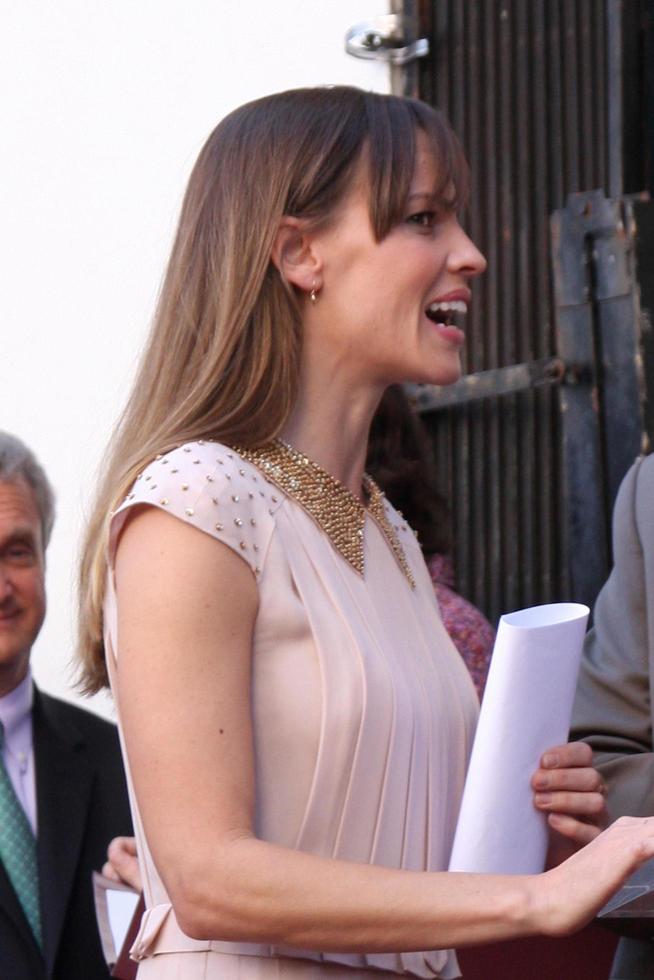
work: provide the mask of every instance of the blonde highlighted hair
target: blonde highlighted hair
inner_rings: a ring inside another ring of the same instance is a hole
[[[191,175],[152,327],[130,397],[111,441],[107,466],[87,530],[79,579],[79,649],[81,685],[89,694],[106,685],[102,614],[110,514],[150,459],[182,443],[203,438],[248,446],[264,443],[278,435],[295,401],[301,342],[301,322],[296,294],[281,278],[270,257],[282,216],[295,216],[314,226],[328,223],[345,196],[365,145],[371,226],[379,241],[402,219],[414,170],[416,129],[424,131],[432,148],[439,180],[435,192],[446,208],[459,208],[467,193],[467,168],[458,142],[441,113],[417,101],[336,86],[293,90],[259,99],[234,111],[215,128],[203,148]]]

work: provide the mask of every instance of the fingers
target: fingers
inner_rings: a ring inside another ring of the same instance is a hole
[[[546,813],[552,813],[557,812],[575,817],[583,817],[595,820],[606,814],[606,803],[603,795],[598,792],[537,792],[534,796],[534,803],[537,809]]]
[[[543,770],[583,766],[588,767],[592,765],[592,749],[586,742],[570,742],[563,745],[553,747],[547,750],[541,758],[540,765]]]
[[[126,883],[138,890],[142,887],[137,857],[136,843],[134,838],[129,837],[117,837],[110,842],[107,852],[108,861],[103,868],[103,873],[112,880]]]
[[[102,873],[105,877],[117,882],[121,882],[121,877],[115,870],[113,866],[110,862],[106,862],[102,868]]]
[[[135,857],[137,853],[136,848],[136,841],[134,837],[123,837],[119,836],[112,839],[108,847],[107,854],[109,860],[113,860],[113,857],[121,858],[123,854],[126,854]]]
[[[586,767],[580,768],[558,768],[553,770],[539,769],[533,774],[531,781],[532,788],[536,791],[555,791],[568,790],[581,792],[605,794],[605,785],[599,773],[594,768]]]
[[[587,823],[577,820],[573,817],[562,813],[552,813],[548,815],[548,823],[551,828],[568,840],[579,846],[584,846],[588,844],[601,834],[601,828],[595,824]]]

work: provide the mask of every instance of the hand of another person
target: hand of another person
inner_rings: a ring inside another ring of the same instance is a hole
[[[110,842],[107,852],[107,861],[103,867],[102,872],[105,876],[113,880],[130,886],[140,893],[142,886],[135,837],[116,837]]]
[[[540,759],[540,766],[532,776],[531,786],[534,791],[534,806],[547,815],[550,828],[567,841],[569,854],[571,845],[576,849],[592,841],[609,822],[604,795],[605,789],[602,778],[592,764],[592,750],[585,742],[571,742],[547,750]],[[563,854],[555,854],[553,864],[562,859]]]

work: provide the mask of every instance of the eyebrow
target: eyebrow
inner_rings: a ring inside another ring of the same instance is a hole
[[[19,527],[12,530],[4,539],[0,539],[0,549],[8,547],[15,544],[26,544],[36,549],[37,545],[37,538],[33,531],[28,527]]]

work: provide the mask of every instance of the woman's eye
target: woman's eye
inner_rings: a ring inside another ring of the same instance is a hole
[[[432,211],[423,211],[410,215],[408,219],[409,223],[417,225],[424,228],[431,228],[436,224],[437,220],[436,212]]]

